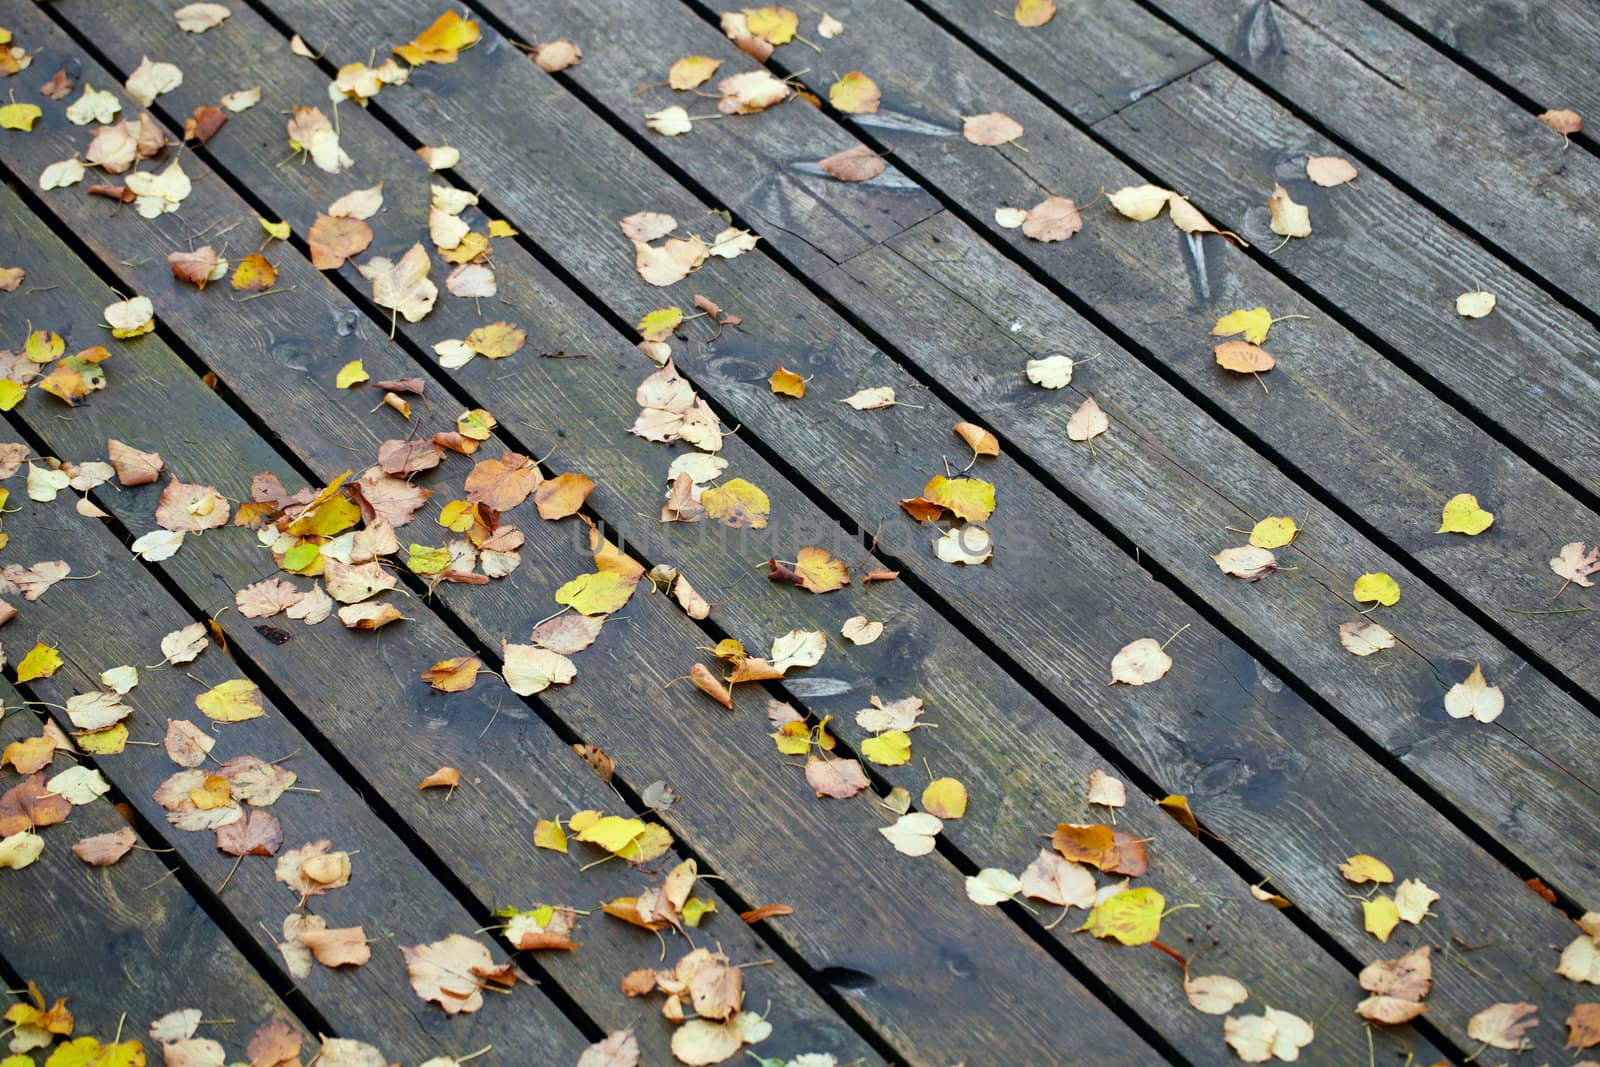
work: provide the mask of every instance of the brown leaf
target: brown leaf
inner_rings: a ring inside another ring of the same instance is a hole
[[[414,946],[400,946],[413,990],[424,1000],[436,1003],[449,1015],[475,1012],[483,1006],[482,989],[490,980],[505,985],[515,980],[503,968],[495,966],[488,949],[481,943],[466,935],[452,934],[437,942]]]
[[[108,440],[108,451],[109,459],[123,487],[134,487],[155,482],[164,466],[164,462],[158,453],[141,451],[114,438]]]
[[[447,788],[452,789],[461,783],[461,772],[456,768],[448,766],[442,766],[420,781],[418,788],[423,790],[431,788]]]
[[[818,165],[830,175],[841,181],[850,182],[868,181],[881,175],[887,166],[882,157],[866,145],[857,145],[820,160]]]
[[[1040,242],[1054,242],[1067,240],[1082,229],[1082,218],[1073,200],[1053,195],[1028,210],[1022,229],[1025,236]]]
[[[790,905],[779,903],[774,903],[757,907],[741,913],[741,919],[751,925],[769,918],[786,916],[794,914],[794,908]]]
[[[319,963],[330,968],[345,966],[361,966],[370,960],[371,952],[364,929],[360,925],[346,928],[328,928],[304,931],[299,939],[308,948]]]
[[[727,709],[732,710],[732,696],[726,686],[703,664],[696,664],[691,667],[690,678],[694,685],[707,695]]]
[[[1523,1047],[1526,1033],[1538,1024],[1538,1020],[1532,1017],[1537,1011],[1537,1006],[1531,1003],[1499,1002],[1471,1017],[1468,1022],[1467,1033],[1469,1038],[1496,1048],[1508,1050],[1519,1050]]]
[[[117,830],[84,838],[74,844],[71,849],[84,863],[96,867],[108,866],[116,863],[130,851],[137,842],[137,835],[131,827],[124,827]]]
[[[63,797],[48,791],[42,773],[36,773],[16,785],[0,796],[0,839],[20,832],[62,823],[71,813],[71,804]]]
[[[849,798],[869,788],[870,784],[859,761],[854,759],[839,759],[811,757],[807,762],[805,769],[806,780],[818,797]]]
[[[1386,1025],[1396,1025],[1411,1021],[1426,1011],[1425,999],[1431,988],[1432,979],[1431,946],[1424,945],[1395,960],[1376,960],[1362,970],[1358,977],[1361,987],[1375,995],[1365,999],[1357,1007],[1358,1014],[1370,1021]]]
[[[314,266],[322,270],[340,269],[348,259],[366,250],[373,240],[373,232],[368,223],[358,218],[333,216],[319,213],[306,237]]]
[[[521,504],[544,481],[536,465],[528,457],[507,451],[501,458],[480,461],[468,475],[465,482],[467,500],[488,505],[498,511],[507,511]]]
[[[283,842],[283,833],[279,821],[271,813],[253,808],[246,817],[216,829],[217,850],[238,857],[249,855],[271,856],[276,854]]]

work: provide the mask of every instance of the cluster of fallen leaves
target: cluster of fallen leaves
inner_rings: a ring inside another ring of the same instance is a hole
[[[504,516],[531,501],[540,521],[584,521],[593,565],[554,590],[558,611],[534,625],[526,642],[503,641],[497,670],[477,655],[453,655],[422,670],[420,678],[439,693],[467,692],[488,672],[525,697],[575,681],[575,661],[645,580],[697,621],[715,607],[676,565],[643,569],[582,512],[596,482],[579,472],[547,474],[541,461],[509,451],[479,459],[498,423],[480,408],[424,432],[412,409],[425,392],[422,379],[372,380],[358,361],[337,374],[337,389],[374,389],[406,433],[381,440],[364,470],[291,492],[272,473],[257,474],[244,501],[170,473],[160,455],[109,440],[107,458],[68,463],[0,444],[0,481],[28,466],[27,496],[41,504],[70,489],[83,516],[102,516],[88,495],[114,478],[126,489],[169,479],[132,551],[151,564],[171,560],[191,534],[247,529],[281,572],[235,591],[241,617],[376,630],[403,620],[401,582],[487,584],[518,568],[525,535]],[[219,760],[215,732],[183,717],[168,720],[162,747],[177,769],[153,793],[174,829],[212,834],[221,855],[274,858],[274,875],[296,898],[277,945],[291,974],[369,964],[371,940],[361,926],[330,928],[308,903],[351,884],[353,856],[323,837],[289,850],[274,805],[297,785],[295,772],[247,753]],[[330,202],[303,236],[316,270],[358,269],[376,306],[416,324],[436,308],[433,255],[450,267],[443,286],[452,297],[481,301],[498,297],[491,239],[516,237],[508,223],[483,217],[475,193],[433,182],[427,233],[397,258],[369,257],[384,187],[354,188]],[[641,316],[638,349],[658,367],[638,385],[633,435],[680,449],[670,461],[660,521],[765,528],[773,507],[764,490],[728,472],[722,420],[673,363],[673,341],[694,318],[737,329],[740,319],[697,292],[692,315],[672,304]],[[874,769],[909,765],[923,699],[876,697],[855,715],[854,757],[832,722],[770,699],[771,737],[818,798],[844,800],[872,790],[893,820],[878,831],[899,854],[932,853],[946,822],[965,817],[971,797],[959,779],[932,774],[919,796],[874,784]],[[1028,899],[1085,912],[1079,931],[1128,946],[1157,945],[1167,904],[1155,887],[1129,884],[1147,873],[1146,839],[1109,824],[1061,822],[1024,870],[988,867],[965,879],[968,898],[981,907]],[[0,797],[0,867],[26,868],[43,853],[43,830],[110,790],[101,773],[80,762],[50,774],[54,760],[118,754],[128,742],[139,670],[124,664],[63,705],[72,735],[51,721],[0,756],[23,779]],[[159,123],[61,70],[42,89],[72,123],[89,131],[79,151],[40,173],[42,191],[70,188],[94,170],[109,178],[86,188],[152,219],[180,210],[193,188]],[[676,1057],[686,1065],[724,1062],[772,1031],[761,1015],[745,1009],[742,971],[718,951],[693,947],[669,969],[636,969],[620,981],[627,997],[661,994]],[[716,102],[712,115],[673,102],[646,114],[646,127],[666,137],[690,134],[696,122],[753,116],[797,98],[853,116],[877,112],[883,92],[864,71],[837,72],[824,90],[759,68],[719,78],[721,59],[680,56],[651,90]],[[288,148],[330,176],[356,165],[340,143],[336,108],[406,85],[414,67],[454,63],[482,37],[473,20],[448,11],[386,58],[340,65],[323,108],[300,100],[285,109]],[[932,546],[938,560],[975,566],[991,560],[995,484],[966,472],[1002,453],[995,433],[965,421],[953,429],[972,454],[966,468],[935,475],[900,507],[915,521],[947,524]],[[643,282],[662,288],[757,248],[758,236],[729,223],[699,234],[664,212],[640,211],[618,221]],[[399,947],[414,993],[449,1015],[478,1011],[486,989],[515,987],[521,977],[474,936]],[[1234,1016],[1250,992],[1227,975],[1194,976],[1180,956],[1189,1004],[1224,1019],[1223,1039],[1244,1062],[1293,1061],[1316,1033],[1308,1020],[1278,1008]],[[34,386],[71,406],[106,386],[102,345],[68,355],[58,334],[34,329],[17,350],[0,350],[0,410],[12,410]],[[727,637],[685,677],[730,712],[738,685],[778,681],[822,662],[827,634],[797,628],[772,639],[764,657]],[[588,810],[536,821],[533,845],[563,855],[580,843],[605,860],[647,865],[673,848],[672,834],[657,820]],[[263,252],[290,237],[289,224],[262,218],[260,251],[201,245],[166,257],[173,276],[198,292],[226,278],[235,300],[274,293],[279,270]],[[712,896],[693,896],[699,868],[687,859],[637,895],[603,901],[601,912],[634,928],[686,936],[717,910]],[[14,1053],[61,1044],[84,1062],[142,1063],[141,1043],[73,1038],[71,1013],[34,990],[8,1012]],[[1359,1015],[1381,1026],[1423,1015],[1433,975],[1429,945],[1361,970]],[[1401,923],[1420,924],[1439,897],[1417,877],[1399,883],[1383,862],[1360,854],[1339,867],[1348,882],[1372,887],[1361,901],[1365,929],[1384,943]],[[1278,317],[1260,306],[1224,314],[1211,331],[1218,368],[1261,381],[1278,363],[1263,347]],[[1276,555],[1303,532],[1292,517],[1270,516],[1213,558],[1224,575],[1258,583],[1283,568]],[[814,48],[793,9],[769,6],[722,13],[722,32],[758,63],[795,41]],[[572,951],[581,910],[568,903],[502,910],[500,934],[517,951]],[[1108,210],[1135,223],[1167,217],[1186,236],[1225,235],[1179,192],[1147,183],[1110,192]],[[1086,203],[1052,193],[1030,208],[998,207],[994,222],[1035,242],[1066,242],[1084,229]],[[1351,600],[1372,606],[1337,631],[1352,656],[1376,656],[1399,640],[1369,614],[1399,602],[1399,583],[1380,571],[1355,580]],[[815,595],[851,585],[850,565],[820,547],[800,546],[793,560],[768,559],[768,579]],[[527,331],[499,320],[432,346],[449,371],[522,352]],[[169,1062],[223,1062],[219,1043],[195,1036],[201,1013],[184,1008],[150,1026]],[[1165,643],[1146,636],[1123,646],[1110,661],[1110,683],[1137,687],[1160,681],[1174,665]],[[233,723],[267,714],[254,683],[233,678],[195,695],[202,722]],[[1532,1004],[1496,1003],[1471,1019],[1469,1037],[1513,1051],[1536,1021]],[[1449,716],[1493,723],[1505,702],[1478,665],[1444,697]],[[182,140],[203,145],[263,96],[257,86],[194,109]],[[1573,982],[1600,983],[1600,919],[1587,914],[1556,970]],[[1022,150],[1023,124],[994,111],[962,116],[962,139],[977,147]],[[145,57],[122,88],[142,109],[183,84],[178,65]],[[1311,211],[1279,184],[1265,198],[1269,229],[1285,243],[1312,235]],[[0,569],[0,592],[35,600],[69,573],[60,560]],[[839,182],[872,181],[887,169],[882,155],[856,144],[815,163]],[[133,295],[103,310],[113,340],[132,340],[156,328],[152,301]],[[1477,537],[1496,521],[1470,493],[1445,502],[1438,533]],[[251,1063],[292,1063],[301,1048],[297,1031],[271,1023],[250,1042]],[[126,827],[72,845],[83,864],[113,866],[139,844]],[[1549,564],[1565,584],[1592,588],[1600,551],[1572,541]],[[1067,439],[1094,447],[1111,420],[1094,396],[1084,396],[1062,425]],[[162,666],[192,663],[209,645],[207,625],[198,621],[161,639]],[[1081,358],[1063,354],[1027,361],[1025,379],[1045,391],[1068,388]],[[632,1032],[617,1031],[585,1052],[579,1067],[638,1063]],[[553,75],[583,60],[580,46],[561,38],[526,46],[532,62]],[[1357,168],[1338,156],[1307,156],[1305,178],[1324,189],[1356,181]],[[192,3],[172,13],[184,33],[207,33],[230,17],[224,4]],[[1600,1045],[1600,1005],[1577,1004],[1568,1020],[1573,1049]],[[316,1059],[330,1067],[382,1061],[371,1045],[330,1039]],[[65,660],[42,642],[16,664],[19,683],[51,677]],[[862,414],[902,406],[891,386],[867,386],[839,400]],[[1123,783],[1096,770],[1085,800],[1114,812],[1127,802]],[[773,396],[803,402],[811,379],[780,365],[768,381]],[[1052,0],[1017,0],[1010,18],[1031,31],[1055,18]],[[0,128],[28,133],[43,113],[37,104],[0,106]],[[0,76],[27,69],[32,57],[0,29]],[[416,150],[429,173],[458,167],[461,152],[445,144]],[[885,624],[856,614],[840,630],[853,645],[877,641]],[[1461,317],[1483,318],[1496,298],[1475,285],[1455,301]],[[573,745],[577,757],[608,783],[616,764],[596,745]],[[441,766],[419,784],[449,794],[464,781],[459,769]],[[448,495],[413,542],[400,537],[439,491]],[[1539,116],[1565,138],[1583,127],[1573,111]],[[1182,796],[1159,802],[1193,832],[1199,827]],[[846,32],[844,23],[822,11],[813,32],[825,41]],[[670,807],[677,797],[661,782],[644,794],[652,809]],[[857,566],[860,584],[894,579],[893,571]],[[0,293],[22,285],[22,270],[0,267]],[[742,916],[749,923],[790,912],[772,904]],[[797,1056],[790,1067],[824,1067],[832,1056]],[[1256,888],[1256,898],[1284,908],[1289,902]],[[318,58],[297,36],[292,53]],[[0,623],[18,610],[0,600]]]

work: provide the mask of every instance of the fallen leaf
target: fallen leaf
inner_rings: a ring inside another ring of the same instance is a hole
[[[1538,1024],[1538,1020],[1532,1017],[1537,1011],[1536,1005],[1528,1003],[1499,1002],[1473,1016],[1468,1020],[1467,1035],[1473,1040],[1500,1049],[1516,1051],[1524,1048],[1526,1033]]]
[[[1562,135],[1565,148],[1571,135],[1581,132],[1583,128],[1583,120],[1578,112],[1566,109],[1549,109],[1537,116],[1538,120],[1554,131]]]
[[[1224,1015],[1249,998],[1248,989],[1236,979],[1220,975],[1210,975],[1191,978],[1186,971],[1184,977],[1184,991],[1191,1005],[1200,1012],[1213,1015]]]
[[[1079,210],[1072,199],[1052,195],[1028,210],[1026,219],[1022,225],[1023,235],[1043,243],[1065,241],[1081,230],[1083,225]]]
[[[1220,569],[1229,576],[1257,582],[1277,570],[1276,558],[1272,552],[1255,546],[1243,546],[1223,550],[1211,556]]]
[[[1077,409],[1069,419],[1067,425],[1067,434],[1070,440],[1077,442],[1088,441],[1106,432],[1109,428],[1109,419],[1094,398],[1090,395]]]
[[[1481,508],[1475,495],[1463,493],[1452,497],[1443,508],[1442,521],[1437,533],[1459,533],[1474,537],[1493,524],[1495,515]]]
[[[911,812],[900,816],[895,823],[879,829],[879,833],[887,839],[899,853],[911,856],[923,856],[934,850],[936,835],[943,829],[943,822],[935,816],[921,812]]]
[[[1034,28],[1045,24],[1053,18],[1057,9],[1054,0],[1017,0],[1012,16],[1019,26]]]
[[[1379,624],[1366,620],[1357,620],[1342,624],[1339,628],[1339,639],[1344,648],[1352,654],[1359,657],[1368,656],[1385,649],[1394,647],[1396,640],[1393,634]]]
[[[1021,137],[1025,131],[1022,125],[1003,113],[992,112],[963,117],[963,136],[970,143],[981,146],[996,146],[1008,143]]]
[[[568,40],[558,39],[536,45],[531,54],[532,59],[539,68],[548,73],[555,73],[565,70],[579,62],[583,56],[582,48]]]
[[[868,146],[859,144],[818,161],[818,166],[836,179],[847,182],[863,182],[878,177],[886,168],[884,158]]]
[[[124,83],[129,95],[144,107],[150,107],[157,96],[177,88],[183,81],[183,74],[177,66],[164,62],[153,62],[146,55]]]
[[[1371,883],[1380,884],[1388,884],[1394,881],[1393,871],[1383,862],[1368,854],[1356,854],[1338,865],[1339,872],[1347,881],[1358,885]]]
[[[1377,960],[1365,967],[1358,976],[1361,987],[1373,994],[1357,1005],[1357,1013],[1367,1020],[1385,1025],[1399,1025],[1415,1019],[1426,1011],[1425,999],[1431,989],[1432,979],[1431,946],[1423,945],[1395,960]]]
[[[1111,684],[1144,685],[1160,679],[1170,670],[1173,661],[1164,651],[1160,643],[1150,637],[1134,641],[1123,647],[1113,659],[1112,664]]]
[[[1117,893],[1094,906],[1080,930],[1087,931],[1096,937],[1114,939],[1124,945],[1143,945],[1155,940],[1159,934],[1160,921],[1165,908],[1165,899],[1158,891],[1148,886]]]
[[[1585,553],[1585,542],[1570,542],[1562,547],[1559,555],[1548,562],[1552,570],[1567,581],[1586,588],[1593,587],[1594,583],[1588,576],[1600,570],[1600,545]]]
[[[1358,177],[1358,171],[1350,162],[1340,157],[1332,156],[1308,156],[1306,163],[1306,175],[1315,184],[1322,187],[1336,187],[1354,180]]]
[[[878,111],[880,100],[880,92],[876,83],[868,76],[857,70],[852,70],[839,77],[829,89],[829,101],[837,110],[850,114],[870,114]]]
[[[1398,908],[1393,899],[1384,894],[1371,899],[1362,901],[1363,916],[1365,929],[1381,941],[1386,942],[1399,922]]]
[[[1275,358],[1263,349],[1253,344],[1243,341],[1227,341],[1214,346],[1213,352],[1217,364],[1227,370],[1237,373],[1260,373],[1272,370],[1276,365]]]
[[[1122,807],[1126,805],[1127,797],[1125,784],[1120,780],[1099,769],[1094,769],[1089,773],[1087,800],[1088,804],[1112,807]]]
[[[975,903],[985,906],[996,906],[1009,900],[1022,890],[1020,879],[1009,872],[999,868],[983,868],[976,875],[965,878],[966,895]]]
[[[1485,317],[1493,311],[1497,302],[1494,294],[1480,290],[1460,294],[1456,300],[1456,311],[1463,317],[1476,319]]]
[[[1359,602],[1374,602],[1383,606],[1393,606],[1400,598],[1400,590],[1397,582],[1385,572],[1366,573],[1356,580],[1352,588],[1352,595]]]
[[[1472,718],[1483,723],[1492,723],[1504,711],[1505,699],[1501,687],[1488,685],[1479,662],[1468,677],[1455,685],[1447,692],[1444,703],[1445,710],[1453,718]]]
[[[423,999],[437,1004],[449,1015],[475,1012],[483,1006],[482,989],[491,981],[502,986],[516,982],[507,965],[496,966],[487,948],[473,938],[458,934],[452,934],[440,941],[414,946],[400,946],[413,990]]]
[[[73,852],[87,865],[97,867],[109,866],[116,863],[130,851],[137,842],[137,833],[130,827],[123,827],[117,830],[84,838],[72,845]]]
[[[1041,848],[1039,854],[1020,876],[1021,892],[1027,897],[1066,907],[1092,908],[1096,901],[1096,889],[1094,876],[1088,869],[1061,856],[1050,849]]]
[[[1312,231],[1307,208],[1295,202],[1281,185],[1276,185],[1268,203],[1271,218],[1270,227],[1274,233],[1286,238],[1302,238],[1310,235]]]
[[[852,759],[840,759],[812,756],[807,759],[805,770],[806,780],[817,796],[843,799],[856,795],[871,786],[859,761]]]

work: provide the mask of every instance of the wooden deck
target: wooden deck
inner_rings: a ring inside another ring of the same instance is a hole
[[[1563,546],[1600,537],[1600,144],[1539,122],[1547,107],[1600,115],[1600,33],[1580,0],[1141,0],[1068,2],[1044,25],[1023,27],[988,0],[852,0],[796,10],[800,35],[757,60],[700,0],[469,0],[478,41],[360,102],[329,95],[341,67],[383,62],[445,10],[424,0],[228,0],[225,22],[185,33],[169,0],[18,2],[3,7],[12,72],[0,129],[0,289],[3,398],[5,676],[0,685],[0,977],[19,1005],[68,997],[69,1032],[13,1026],[4,1066],[91,1063],[87,1039],[140,1043],[94,1063],[630,1065],[589,1045],[628,1029],[640,1063],[1082,1065],[1224,1064],[1277,1053],[1322,1065],[1568,1063],[1600,1040],[1599,937],[1600,869],[1600,592],[1551,569]],[[669,356],[723,430],[709,492],[740,478],[765,493],[767,522],[661,521],[673,462],[698,449],[630,433],[656,363]],[[1090,861],[1108,921],[1119,884],[1158,892],[1159,933],[1094,937],[1090,911],[1023,894],[985,906],[973,887],[1054,856]],[[530,681],[530,630],[566,609],[556,593],[591,571],[620,586],[671,565],[711,607],[691,612],[648,575],[621,604],[578,603],[599,629],[567,685]],[[163,149],[135,170],[188,176],[168,210],[90,193],[127,172],[42,189],[44,171],[141,112]],[[945,563],[932,542],[960,521],[917,522],[899,504],[969,462],[995,492],[987,563]],[[620,219],[666,212],[678,237],[748,229],[760,243],[664,287],[645,281]],[[1362,969],[1426,946],[1433,973],[1422,1015],[1394,1026],[1364,1019]],[[687,676],[729,677],[713,648],[731,637],[758,657],[790,630],[826,635],[822,657],[733,687],[727,709]],[[382,184],[370,247],[320,270],[309,237],[338,197]],[[398,580],[373,600],[404,615],[374,632],[304,619],[308,590],[360,584],[352,573]],[[1230,374],[1212,356],[1220,315],[1269,308],[1269,373]],[[438,298],[411,322],[356,267],[418,248]],[[1122,217],[1105,197],[1146,182],[1179,192],[1226,236]],[[878,832],[931,805],[929,778],[959,780],[969,798],[918,857]],[[1213,558],[1274,515],[1299,527],[1259,582],[1228,576]],[[701,915],[642,927],[614,916],[688,862]],[[803,91],[756,114],[719,116],[717,82],[762,67]],[[516,948],[503,910],[576,908],[573,950]],[[595,484],[557,519],[488,475],[505,452],[523,487],[573,471]],[[1040,242],[995,214],[1057,196],[1077,201],[1082,232]],[[434,347],[503,321],[527,333],[520,350],[451,368]],[[821,595],[765,574],[811,548],[844,562],[851,584]],[[696,947],[713,955],[690,993],[623,995],[630,971],[673,968]],[[925,704],[899,764],[858,711],[909,697]],[[1145,685],[1108,684],[1118,650],[1143,637],[1163,645],[1171,670]],[[861,791],[824,799],[807,783],[807,760],[861,760]],[[185,119],[257,85],[262,95],[202,143],[184,140]],[[1445,698],[1479,666],[1504,712],[1455,718]],[[1409,880],[1438,898],[1380,939],[1367,927]],[[158,479],[102,478],[112,440],[162,457]],[[175,276],[168,257],[207,245],[231,264],[203,290]],[[1478,535],[1436,532],[1447,500],[1469,492],[1495,517]],[[1186,994],[1185,973],[1242,982],[1249,999],[1202,1012]],[[176,65],[183,79],[142,108],[123,86],[145,60]],[[1115,854],[1051,850],[1060,823],[1114,827]],[[89,866],[72,845],[131,825],[139,845],[114,864]],[[837,181],[818,161],[864,145],[887,165],[871,181]],[[253,692],[262,713],[233,722],[195,699],[229,681]],[[1501,1004],[1535,1005],[1540,1025],[1486,1046],[1485,1020]],[[1309,210],[1310,236],[1280,238],[1267,209],[1275,184]],[[785,705],[835,743],[787,754],[773,741]],[[969,144],[962,118],[994,111],[1023,126],[1014,144]],[[320,166],[290,145],[296,107],[328,116]],[[852,70],[877,84],[877,109],[835,109],[828,88]],[[154,331],[113,338],[106,305],[148,297]],[[46,388],[87,368],[103,345],[103,387],[69,405]],[[1360,178],[1330,189],[1307,180],[1308,155],[1350,160]],[[1395,637],[1372,656],[1347,651],[1339,627],[1368,620]],[[697,90],[670,89],[667,68],[686,55],[721,64]],[[1074,441],[1067,421],[1091,397],[1109,417],[1105,434]],[[510,987],[469,971],[465,940],[521,975]],[[487,245],[465,273],[448,211],[474,195],[458,217]],[[1065,389],[1032,384],[1029,360],[1079,360]],[[458,693],[422,673],[457,656],[482,666]],[[1397,603],[1358,603],[1352,584],[1368,572],[1395,579]],[[163,637],[206,623],[198,658],[168,663]],[[349,856],[349,884],[299,857],[317,841]],[[265,290],[238,289],[231,272],[253,253],[277,271]],[[528,53],[565,38],[582,60],[549,74]],[[121,114],[69,121],[89,87],[116,97]],[[444,943],[435,982],[458,990],[430,999],[416,947]],[[458,414],[492,414],[476,454],[461,454]],[[129,544],[188,527],[175,553],[150,562]],[[231,817],[260,835],[240,858],[212,831]],[[358,931],[313,957],[294,926]],[[639,347],[642,317],[675,305],[686,317]],[[1340,865],[1366,853],[1393,878],[1358,885]],[[1124,806],[1090,803],[1090,774],[1126,784]],[[683,106],[693,130],[665,137],[644,116]],[[999,455],[971,457],[957,423],[990,430]],[[1487,317],[1458,315],[1456,297],[1481,288],[1498,298]],[[128,715],[109,732],[88,730],[115,688]],[[173,721],[213,744],[180,766]],[[898,403],[861,411],[841,399],[882,386]],[[392,462],[405,441],[441,461],[419,471]],[[807,380],[802,399],[768,385],[781,366]],[[615,817],[611,857],[581,812]],[[417,156],[425,145],[460,151],[435,174]],[[854,616],[883,625],[875,641],[846,639]],[[534,842],[550,821],[567,827],[564,851]],[[1252,1054],[1247,1037],[1275,1025],[1279,1043]],[[443,767],[460,773],[454,788],[417,786]],[[455,295],[490,269],[494,295]]]

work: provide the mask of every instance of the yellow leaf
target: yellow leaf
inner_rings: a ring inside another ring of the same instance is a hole
[[[611,853],[620,852],[644,833],[646,825],[641,819],[610,815],[599,818],[576,833],[579,841],[594,844]]]
[[[25,343],[25,353],[32,362],[42,364],[48,363],[63,354],[65,349],[65,342],[55,331],[37,330],[30,333]]]
[[[342,367],[336,377],[336,387],[342,389],[350,388],[368,381],[370,377],[360,359],[351,361]]]
[[[119,754],[125,749],[129,733],[127,726],[122,723],[116,723],[111,726],[101,730],[80,734],[76,738],[79,747],[85,752],[93,754]]]
[[[507,238],[516,236],[519,232],[507,222],[503,220],[490,220],[487,227],[489,238]]]
[[[554,596],[557,602],[571,607],[585,615],[606,615],[616,611],[625,605],[638,585],[620,572],[608,570],[581,575],[562,586]]]
[[[1354,884],[1363,884],[1370,883],[1387,884],[1393,882],[1394,877],[1391,869],[1381,861],[1368,854],[1357,854],[1339,865],[1340,872],[1346,879]]]
[[[672,89],[682,91],[696,88],[712,77],[721,64],[721,60],[695,55],[682,58],[673,63],[668,72],[668,84]]]
[[[774,394],[791,396],[797,398],[803,398],[806,390],[806,380],[799,375],[781,366],[769,377],[769,386]]]
[[[889,730],[862,741],[860,747],[861,754],[871,762],[885,766],[897,766],[906,764],[910,759],[911,741],[908,734],[900,730]]]
[[[1227,341],[1213,347],[1214,356],[1219,366],[1236,373],[1259,373],[1269,371],[1276,366],[1275,358],[1259,346],[1243,341]]]
[[[289,223],[285,221],[278,221],[274,222],[258,216],[258,222],[266,233],[273,238],[279,240],[287,240],[291,232]]]
[[[1013,14],[1015,21],[1021,26],[1031,28],[1045,24],[1053,18],[1057,9],[1054,0],[1017,0]]]
[[[10,411],[25,398],[27,387],[21,383],[10,379],[0,379],[0,411]]]
[[[829,99],[831,104],[840,111],[853,114],[868,114],[877,112],[880,100],[880,90],[872,79],[859,71],[849,71],[840,77],[829,89]]]
[[[480,38],[479,26],[474,22],[463,18],[453,11],[447,11],[409,43],[395,47],[393,51],[415,67],[428,63],[455,63],[460,51],[476,43]]]
[[[820,594],[838,590],[849,583],[847,568],[843,561],[831,557],[827,551],[813,547],[802,547],[797,554],[795,572],[800,578],[799,585],[813,593]]]
[[[1387,896],[1380,896],[1375,899],[1362,902],[1365,929],[1385,943],[1399,922],[1398,908],[1394,900]]]
[[[1211,336],[1229,336],[1241,333],[1249,343],[1259,345],[1266,339],[1272,320],[1270,312],[1264,306],[1246,310],[1240,308],[1219,318],[1211,332]]]
[[[411,543],[408,553],[407,564],[409,569],[418,575],[437,575],[449,568],[452,561],[449,549],[442,547],[438,548]]]
[[[922,807],[931,814],[945,820],[961,818],[964,814],[968,803],[968,794],[966,788],[959,780],[949,777],[936,778],[924,789],[921,799]]]
[[[543,819],[537,821],[533,835],[533,841],[536,847],[564,853],[568,852],[566,835],[558,821]]]
[[[658,824],[651,823],[646,825],[643,833],[615,853],[619,858],[635,863],[647,863],[665,854],[673,846],[673,840],[669,831]]]
[[[1267,549],[1279,548],[1290,544],[1299,533],[1296,521],[1288,517],[1269,516],[1256,523],[1250,535],[1250,544],[1258,548]]]
[[[0,128],[29,132],[35,123],[42,115],[42,109],[36,105],[25,103],[13,103],[0,108]]]
[[[755,485],[741,478],[734,478],[720,486],[705,489],[700,500],[708,515],[733,528],[761,529],[766,527],[770,509],[770,502],[766,494]]]
[[[928,482],[921,494],[924,499],[946,508],[964,520],[981,522],[989,518],[995,508],[995,489],[992,483],[976,478],[949,478],[941,475],[935,477]]]
[[[52,676],[64,662],[62,657],[56,648],[39,643],[17,664],[16,681],[21,683]]]
[[[236,722],[260,717],[265,714],[255,684],[245,679],[235,679],[220,684],[195,697],[195,704],[204,714],[215,721]]]
[[[746,27],[752,35],[763,39],[774,46],[780,46],[792,40],[798,28],[798,16],[793,10],[774,5],[742,11]]]
[[[1142,887],[1121,892],[1108,898],[1092,909],[1080,930],[1085,930],[1097,937],[1114,939],[1125,945],[1141,945],[1156,940],[1165,904],[1164,896],[1152,888]]]
[[[1375,602],[1384,606],[1391,606],[1398,602],[1400,595],[1400,589],[1397,582],[1390,576],[1382,572],[1363,574],[1353,585],[1353,595],[1358,602]]]
[[[675,305],[655,310],[647,314],[636,324],[643,339],[651,341],[664,341],[684,321],[683,310]]]
[[[231,278],[231,285],[234,290],[245,292],[260,292],[272,287],[277,279],[277,271],[266,258],[258,254],[252,254],[240,260]]]
[[[1475,495],[1463,493],[1455,496],[1446,503],[1443,509],[1441,526],[1436,533],[1458,533],[1474,537],[1493,524],[1495,516],[1481,507]]]
[[[347,470],[327,486],[305,507],[285,530],[289,535],[331,537],[355,524],[361,517],[360,509],[339,491],[351,472]]]

